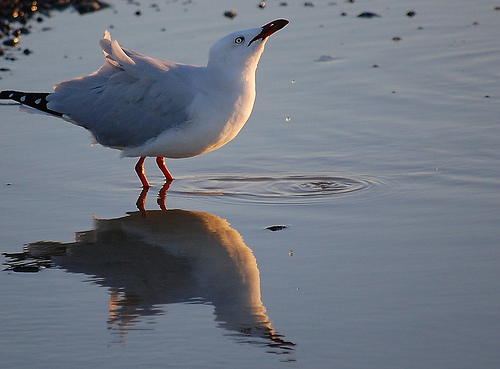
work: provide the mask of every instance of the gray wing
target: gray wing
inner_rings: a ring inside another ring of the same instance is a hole
[[[197,93],[195,76],[202,77],[205,68],[185,65],[154,59],[120,47],[117,41],[111,41],[108,31],[100,42],[107,62],[94,74],[57,84],[54,93],[48,96],[48,107],[53,110],[62,113],[66,119],[89,130],[100,144],[114,148],[135,147],[140,146],[150,139],[156,137],[163,132],[188,123],[190,118],[190,106]]]

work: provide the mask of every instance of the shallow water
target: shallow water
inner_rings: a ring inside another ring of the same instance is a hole
[[[500,230],[500,135],[499,12],[494,1],[392,2],[381,0],[353,3],[316,1],[314,8],[290,1],[286,8],[273,1],[261,10],[252,1],[160,2],[158,7],[117,2],[114,8],[83,17],[69,11],[33,25],[33,32],[20,43],[34,52],[28,56],[20,54],[15,62],[1,60],[12,71],[0,73],[0,87],[47,91],[55,82],[92,72],[103,63],[97,42],[106,28],[125,46],[156,57],[197,64],[205,64],[207,51],[215,40],[235,30],[254,27],[279,17],[287,17],[292,23],[269,40],[257,73],[257,100],[253,115],[239,136],[224,148],[198,158],[166,161],[176,179],[167,191],[166,208],[179,210],[160,211],[157,199],[164,182],[152,159],[145,169],[153,186],[145,198],[146,218],[136,209],[142,198],[132,159],[119,160],[117,152],[91,144],[86,131],[52,118],[25,114],[12,104],[0,104],[0,250],[19,253],[27,243],[38,256],[33,265],[43,264],[40,257],[52,255],[51,266],[36,273],[0,272],[0,362],[2,367],[132,367],[268,368],[278,366],[360,368],[495,368],[500,360]],[[355,15],[369,9],[382,17],[362,20]],[[233,8],[239,15],[231,21],[221,14]],[[404,15],[411,9],[417,12],[413,19]]]

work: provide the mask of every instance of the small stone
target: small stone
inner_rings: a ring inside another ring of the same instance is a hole
[[[392,39],[392,41],[393,41],[397,42],[402,40],[402,38],[398,36],[394,36]]]
[[[229,10],[224,12],[224,16],[231,19],[234,19],[237,15],[236,11],[232,10]]]
[[[269,230],[273,232],[278,231],[285,229],[289,227],[288,225],[272,225],[274,226],[269,226],[264,229]]]
[[[378,14],[373,12],[362,12],[356,17],[360,18],[364,18],[369,19],[378,17],[382,17]]]
[[[30,34],[32,32],[26,27],[22,27],[15,31],[20,33],[19,34],[19,35],[23,34],[24,35]]]
[[[33,53],[30,49],[27,48],[23,50],[23,52],[25,55],[29,55]]]
[[[304,5],[306,7],[314,7],[314,3],[312,2],[305,2]]]
[[[15,37],[4,41],[3,44],[6,46],[15,47],[17,46],[19,42],[19,38]]]
[[[407,16],[411,18],[415,16],[416,14],[416,12],[412,10],[410,12],[409,10],[406,14]]]
[[[258,6],[260,8],[265,8],[266,4],[265,2],[260,2]]]

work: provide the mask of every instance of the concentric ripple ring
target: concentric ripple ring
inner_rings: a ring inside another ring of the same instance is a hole
[[[352,175],[347,176],[330,174],[304,175],[253,176],[246,175],[208,176],[196,176],[179,178],[169,190],[169,194],[200,196],[220,196],[227,200],[234,200],[259,203],[286,203],[290,204],[318,202],[330,198],[349,195],[364,191],[382,182],[362,176]]]

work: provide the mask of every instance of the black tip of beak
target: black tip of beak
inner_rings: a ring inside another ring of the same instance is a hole
[[[283,28],[289,23],[289,21],[285,19],[277,19],[263,26],[261,32],[256,36],[252,39],[248,45],[249,46],[255,41],[259,39],[264,39]]]

